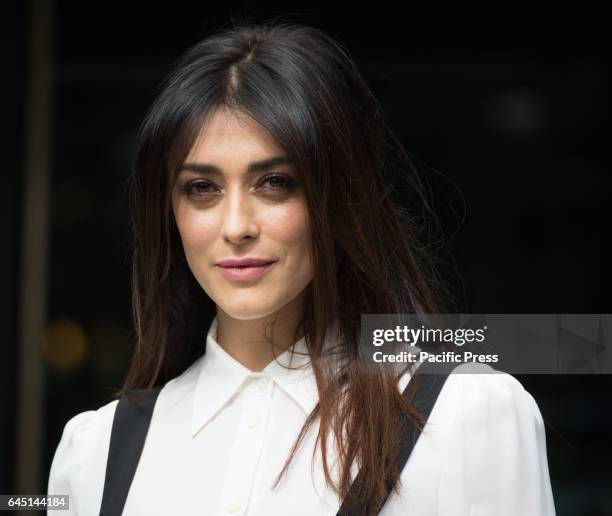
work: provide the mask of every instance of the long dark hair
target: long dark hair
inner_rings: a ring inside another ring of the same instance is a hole
[[[132,301],[136,338],[133,359],[120,394],[161,385],[181,373],[204,352],[203,339],[215,314],[215,305],[196,281],[187,264],[171,208],[171,189],[177,174],[206,117],[221,104],[249,115],[267,130],[295,163],[306,194],[311,226],[314,271],[301,324],[310,354],[319,391],[319,402],[306,421],[278,478],[285,472],[310,425],[320,416],[319,434],[326,482],[344,499],[351,484],[350,466],[356,459],[363,479],[356,501],[364,514],[376,513],[384,502],[387,481],[397,490],[399,474],[395,465],[405,416],[422,425],[420,415],[398,390],[398,376],[387,374],[363,374],[357,353],[361,313],[441,313],[440,290],[434,282],[435,265],[422,243],[423,219],[399,203],[396,179],[408,181],[413,202],[425,199],[425,189],[408,154],[385,122],[382,109],[346,49],[325,31],[298,23],[270,21],[258,24],[242,22],[217,30],[188,50],[178,61],[162,86],[140,129],[133,173],[129,184],[132,197],[134,239]],[[332,376],[319,365],[327,330],[334,322],[338,324],[342,365]],[[331,477],[327,456],[327,437],[334,436],[339,455],[340,476],[337,482]],[[427,213],[427,203],[421,203],[420,214]]]

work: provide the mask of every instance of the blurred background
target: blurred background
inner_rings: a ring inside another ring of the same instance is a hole
[[[225,7],[200,2],[146,3],[99,3],[41,0],[2,6],[3,108],[2,232],[5,241],[0,258],[2,357],[0,361],[0,494],[44,494],[50,465],[65,422],[76,413],[106,404],[126,371],[133,337],[129,302],[130,264],[127,201],[122,190],[131,166],[136,132],[158,84],[184,50],[232,17],[255,21],[278,15],[328,30],[349,48],[384,108],[391,125],[432,186],[435,209],[448,233],[444,270],[464,313],[610,313],[610,227],[609,108],[609,71],[606,17],[580,4],[537,13],[533,5],[501,4],[486,10],[453,12],[405,5],[402,13],[382,4],[333,10],[330,5],[234,2]],[[558,515],[612,515],[612,380],[610,375],[526,375],[518,378],[537,401],[545,420],[550,471]]]

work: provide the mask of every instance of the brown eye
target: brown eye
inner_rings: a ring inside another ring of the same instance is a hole
[[[297,182],[291,177],[285,175],[279,174],[271,174],[263,178],[260,185],[271,185],[268,187],[264,187],[265,190],[274,190],[291,191],[295,189]]]
[[[204,196],[211,193],[214,193],[214,184],[208,181],[196,180],[187,182],[182,188],[183,192],[189,195],[198,196]]]

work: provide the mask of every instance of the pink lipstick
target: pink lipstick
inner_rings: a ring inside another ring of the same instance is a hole
[[[274,264],[276,260],[263,258],[245,258],[241,259],[229,259],[220,261],[216,264],[219,268],[220,272],[227,278],[237,280],[253,280],[258,278],[262,275]]]

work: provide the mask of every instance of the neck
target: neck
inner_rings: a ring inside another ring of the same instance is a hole
[[[301,319],[303,312],[303,293],[278,311],[265,317],[254,319],[236,319],[224,311],[217,305],[217,332],[216,341],[227,353],[251,371],[260,372],[278,356],[288,349],[303,336],[303,331],[294,339],[294,333]]]

